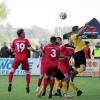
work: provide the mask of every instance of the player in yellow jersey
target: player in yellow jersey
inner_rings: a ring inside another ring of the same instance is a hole
[[[56,93],[53,95],[57,96],[61,96],[61,91],[60,90],[62,87],[63,91],[64,97],[69,97],[67,98],[72,97],[70,94],[67,94],[68,90],[68,84],[67,86],[66,82],[61,83],[63,82],[61,81],[64,77],[64,75],[58,70],[56,74],[56,75],[58,79],[57,81],[56,79]],[[82,92],[76,85],[76,84],[71,81],[70,80],[69,85],[77,92],[77,96],[79,96],[83,93]],[[69,47],[73,47],[72,48],[74,47],[70,44],[69,38],[68,41],[65,42],[68,42],[67,46]],[[70,72],[73,72],[74,70],[70,65]]]
[[[75,48],[74,58],[75,64],[76,71],[75,69],[72,76],[72,82],[73,80],[76,75],[77,74],[82,72],[86,70],[86,60],[84,52],[85,43],[80,37],[80,35],[84,32],[87,27],[85,24],[85,26],[79,29],[79,27],[77,26],[72,27],[72,34],[70,38],[71,43],[72,43]]]

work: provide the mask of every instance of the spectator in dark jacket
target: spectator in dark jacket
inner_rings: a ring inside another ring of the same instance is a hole
[[[2,58],[8,58],[9,56],[9,49],[6,44],[6,43],[5,41],[2,48],[1,46],[1,49],[0,54]]]

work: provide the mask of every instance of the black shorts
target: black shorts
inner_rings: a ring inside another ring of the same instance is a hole
[[[80,50],[82,51],[79,51],[73,54],[75,55],[72,57],[74,57],[75,65],[76,68],[79,68],[81,64],[87,65],[86,64],[86,60],[84,52],[84,50]]]
[[[57,69],[55,73],[55,78],[56,76],[57,80],[61,80],[65,78],[64,74],[59,70],[61,69]]]

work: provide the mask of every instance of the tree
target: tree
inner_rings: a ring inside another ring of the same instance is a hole
[[[8,13],[8,9],[6,3],[2,2],[0,4],[0,20],[5,19],[6,18]]]

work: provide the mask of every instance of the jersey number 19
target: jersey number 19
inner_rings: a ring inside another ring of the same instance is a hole
[[[25,44],[23,43],[16,43],[17,48],[18,52],[23,52],[25,48]]]

